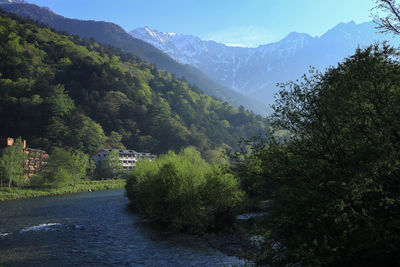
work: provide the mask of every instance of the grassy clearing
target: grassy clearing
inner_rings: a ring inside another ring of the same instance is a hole
[[[0,201],[11,200],[16,199],[36,197],[69,194],[79,192],[95,191],[104,190],[124,188],[126,180],[124,179],[117,179],[113,180],[86,181],[81,181],[76,185],[75,189],[71,186],[67,186],[56,189],[54,188],[50,189],[40,188],[16,188],[0,187]]]

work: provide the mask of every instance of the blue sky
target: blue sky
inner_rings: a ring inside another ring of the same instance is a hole
[[[27,0],[28,2],[48,7],[58,14],[72,18],[109,21],[120,25],[127,31],[144,26],[161,31],[170,32],[176,32],[194,35],[206,40],[212,40],[230,45],[248,46],[252,47],[280,40],[289,33],[294,31],[307,33],[313,36],[320,35],[341,22],[354,21],[358,23],[372,20],[370,16],[370,11],[375,5],[375,0],[241,0]]]

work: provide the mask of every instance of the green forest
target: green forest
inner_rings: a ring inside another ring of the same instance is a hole
[[[127,148],[155,153],[162,153],[171,150],[177,151],[188,146],[193,146],[205,153],[212,155],[212,151],[222,148],[230,148],[237,149],[238,138],[248,138],[268,131],[266,119],[245,110],[241,107],[237,109],[202,93],[200,89],[135,57],[113,48],[100,45],[93,41],[58,33],[44,26],[36,25],[29,21],[1,12],[0,23],[0,112],[0,136],[21,136],[27,140],[29,146],[51,151],[56,147],[69,148],[92,154],[102,147]]]

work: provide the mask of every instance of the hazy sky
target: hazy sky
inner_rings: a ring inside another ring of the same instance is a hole
[[[176,32],[195,35],[205,40],[212,40],[230,45],[236,45],[256,47],[256,46],[280,40],[289,33],[293,31],[308,33],[313,36],[322,34],[339,23],[353,21],[359,23],[372,20],[370,16],[370,11],[375,5],[375,0],[26,0],[41,6],[47,6],[55,12],[66,17],[82,19],[101,20],[112,22],[122,26],[127,32],[139,27],[146,26],[160,31],[171,32]]]

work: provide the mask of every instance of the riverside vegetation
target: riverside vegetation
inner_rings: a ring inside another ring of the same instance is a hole
[[[27,155],[24,153],[21,138],[17,138],[14,145],[4,149],[0,157],[0,201],[21,198],[54,195],[78,192],[122,188],[125,184],[125,179],[120,179],[121,172],[119,164],[113,164],[107,168],[103,167],[94,171],[95,166],[88,156],[79,151],[71,152],[59,148],[55,148],[41,168],[40,172],[28,178],[26,170],[24,166]],[[114,155],[113,162],[119,162],[118,156]],[[101,179],[104,177],[116,179]],[[111,161],[107,157],[106,162]],[[100,179],[102,180],[93,180],[93,178]],[[7,188],[3,186],[7,184]]]
[[[201,158],[200,153],[192,148],[188,148],[177,154],[171,151],[167,154],[159,157],[153,161],[140,161],[135,168],[129,175],[126,186],[127,195],[133,208],[148,218],[164,223],[174,230],[185,230],[196,233],[203,233],[210,230],[219,230],[233,224],[235,217],[234,212],[244,195],[239,185],[239,181],[231,174],[226,172],[219,166],[215,164],[210,164]]]
[[[67,185],[61,187],[55,188],[32,188],[28,186],[24,186],[19,188],[15,187],[7,188],[9,187],[0,187],[0,201],[18,199],[25,198],[38,197],[60,195],[82,192],[94,191],[115,189],[124,188],[126,181],[125,179],[106,179],[104,180],[79,180],[75,186]]]

